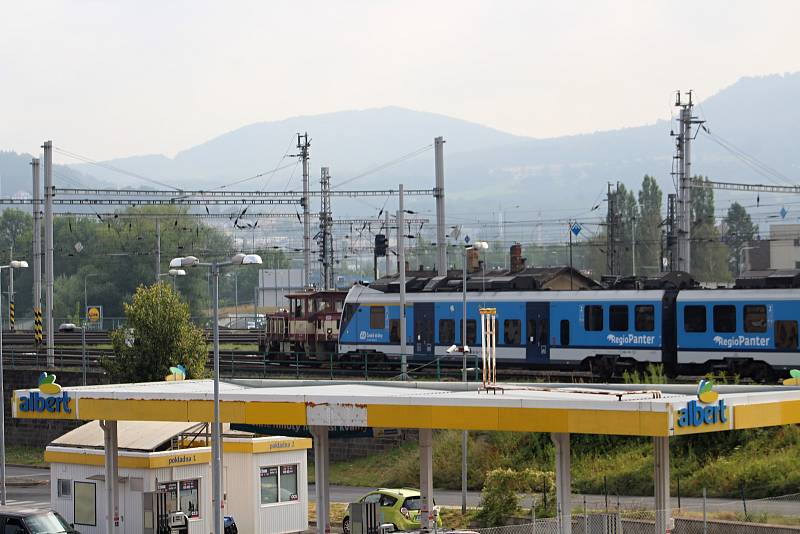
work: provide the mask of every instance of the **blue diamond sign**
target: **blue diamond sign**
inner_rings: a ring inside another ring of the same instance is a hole
[[[578,223],[573,223],[570,229],[572,233],[576,236],[578,236],[582,229],[581,225]]]
[[[467,234],[467,236],[465,236],[464,240],[466,244],[469,244],[470,240],[470,238]]]
[[[786,219],[785,218],[788,213],[788,210],[784,207],[782,207],[779,213],[780,213],[782,219]]]

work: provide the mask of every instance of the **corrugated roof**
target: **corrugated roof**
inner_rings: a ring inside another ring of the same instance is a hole
[[[118,445],[119,449],[142,451],[154,451],[174,437],[186,432],[200,427],[202,423],[182,422],[128,421],[119,421],[117,430],[118,436]],[[66,446],[93,447],[104,448],[104,436],[99,421],[92,421],[77,428],[63,435],[51,442],[51,445]]]

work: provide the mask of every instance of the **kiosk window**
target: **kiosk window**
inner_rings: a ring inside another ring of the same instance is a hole
[[[291,464],[286,465],[265,467],[260,467],[261,491],[261,504],[272,504],[282,502],[298,501],[298,464]]]
[[[448,345],[452,345],[455,340],[455,323],[453,319],[441,319],[439,322],[439,339],[441,344]]]
[[[521,337],[521,321],[516,319],[504,320],[504,343],[508,345],[519,345]]]
[[[691,332],[695,333],[706,332],[706,307],[698,305],[689,305],[684,308],[684,330],[687,332]]]
[[[627,331],[629,326],[628,309],[628,305],[611,305],[609,308],[609,327],[611,331]]]
[[[385,308],[382,306],[371,306],[370,309],[370,329],[381,329],[385,328]]]
[[[67,498],[71,497],[72,493],[72,481],[68,479],[58,479],[58,497],[63,498]]]
[[[713,307],[714,332],[730,333],[736,331],[736,307],[732,305],[717,305]]]
[[[775,321],[775,341],[776,349],[783,350],[796,351],[798,347],[798,325],[797,321],[791,320],[784,320],[780,321]]]
[[[96,484],[88,482],[76,482],[74,484],[74,523],[79,525],[96,526]]]
[[[561,345],[565,347],[569,345],[570,341],[570,328],[569,321],[565,319],[566,320],[561,320],[560,325],[560,335]]]
[[[745,305],[743,310],[744,312],[744,331],[750,333],[762,333],[767,331],[767,313],[766,306],[762,305]]]
[[[467,327],[467,346],[472,346],[476,344],[476,321],[473,319],[468,319],[466,327]],[[463,319],[460,323],[461,328],[460,332],[463,332]]]
[[[637,305],[635,308],[635,329],[638,331],[653,331],[655,323],[655,310],[653,305]]]
[[[158,485],[158,490],[166,494],[166,508],[169,513],[179,511],[178,504],[179,506],[178,495],[178,486],[177,482],[166,482]]]
[[[603,309],[601,305],[586,305],[584,308],[584,327],[586,331],[599,331],[603,330]]]
[[[184,512],[189,518],[196,518],[200,516],[199,511],[199,479],[192,479],[190,480],[184,480],[179,482],[179,493],[180,511]]]

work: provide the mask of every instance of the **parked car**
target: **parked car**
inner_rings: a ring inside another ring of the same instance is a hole
[[[40,509],[11,506],[0,506],[0,532],[5,534],[81,534],[59,514],[48,509]]]
[[[421,526],[419,514],[422,504],[421,494],[419,490],[406,488],[396,489],[380,488],[363,496],[357,502],[375,502],[379,504],[381,513],[381,524],[392,524],[397,531],[419,530]],[[348,504],[342,524],[343,534],[351,534],[350,524],[351,508]],[[441,517],[436,513],[438,527],[442,526]]]
[[[58,328],[59,333],[60,332],[74,332],[78,328],[75,324],[71,323],[62,323]]]

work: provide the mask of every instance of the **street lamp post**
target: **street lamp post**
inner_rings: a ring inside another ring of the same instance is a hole
[[[5,450],[5,394],[3,368],[3,332],[0,326],[0,505],[6,506],[6,463],[5,459],[6,455]],[[8,265],[0,266],[0,275],[3,269],[7,269],[28,268],[28,263],[23,260],[13,260]],[[2,276],[0,276],[0,310],[2,308]]]
[[[221,454],[222,450],[219,391],[219,293],[219,273],[221,267],[235,265],[256,265],[264,263],[259,255],[238,253],[229,260],[224,262],[215,261],[208,263],[200,262],[198,258],[193,256],[173,258],[169,265],[171,270],[198,266],[209,267],[212,280],[213,322],[213,412],[212,435],[212,478],[213,534],[224,534],[224,529],[222,509],[222,475]]]
[[[172,277],[173,287],[174,290],[176,286],[176,278],[179,276],[184,276],[188,273],[183,269],[178,269],[172,268],[166,273],[159,273],[158,277],[170,276]]]
[[[467,353],[469,349],[467,342],[467,273],[468,251],[473,250],[485,250],[489,248],[488,242],[478,241],[472,245],[464,246],[464,259],[462,277],[462,380],[465,384],[466,390],[467,376]],[[462,433],[462,514],[466,514],[467,496],[467,461],[468,433],[465,429]]]

